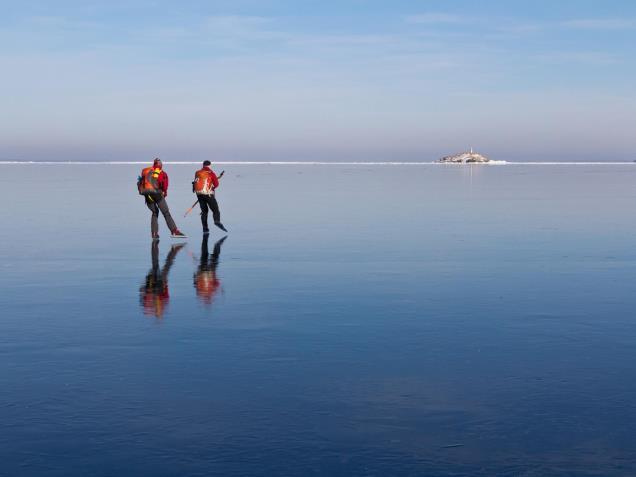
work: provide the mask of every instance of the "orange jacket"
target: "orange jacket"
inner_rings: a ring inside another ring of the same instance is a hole
[[[209,166],[205,166],[201,169],[195,172],[195,177],[193,183],[193,192],[203,195],[210,195],[214,194],[214,190],[219,186],[218,178]]]

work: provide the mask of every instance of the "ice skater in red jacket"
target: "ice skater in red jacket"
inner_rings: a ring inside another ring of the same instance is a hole
[[[179,230],[170,213],[166,199],[168,191],[169,181],[168,176],[162,168],[162,162],[158,157],[153,161],[153,165],[142,170],[137,182],[139,194],[144,196],[146,205],[152,214],[151,219],[151,234],[153,239],[159,239],[158,228],[158,219],[160,210],[171,232],[172,238],[186,238],[186,235]]]

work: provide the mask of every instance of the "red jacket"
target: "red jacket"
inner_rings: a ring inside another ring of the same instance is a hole
[[[169,184],[169,179],[167,174],[166,172],[162,170],[157,180],[158,182],[159,187],[163,194],[163,195],[167,197],[168,188]]]

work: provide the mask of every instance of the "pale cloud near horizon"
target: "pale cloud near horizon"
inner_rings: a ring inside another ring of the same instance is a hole
[[[429,13],[414,14],[405,16],[404,19],[407,23],[418,24],[424,24],[428,25],[435,24],[451,24],[469,22],[468,18],[453,14],[436,12]]]
[[[560,63],[577,63],[586,64],[592,66],[608,66],[620,63],[622,59],[616,55],[601,52],[589,51],[578,51],[574,52],[560,51],[554,51],[556,52],[547,53],[535,56],[537,60]]]
[[[574,29],[593,30],[613,30],[636,29],[636,18],[590,18],[586,19],[573,19],[564,21],[560,23],[561,26]]]
[[[474,16],[470,17],[438,12],[407,15],[404,19],[405,23],[412,24],[432,25],[439,24],[465,24],[472,23],[483,28],[493,27],[500,31],[514,33],[534,33],[554,29],[564,28],[576,30],[621,30],[636,29],[636,18],[572,18],[559,21],[547,21],[532,23],[525,23],[503,18],[498,20],[485,17]]]
[[[158,41],[172,42],[191,41],[199,44],[226,47],[250,46],[257,49],[263,46],[259,42],[273,42],[288,46],[324,45],[329,46],[363,46],[378,47],[387,46],[417,49],[441,45],[422,40],[418,31],[351,33],[341,34],[313,32],[299,32],[286,29],[277,17],[246,15],[213,15],[200,18],[193,24],[184,24],[176,19],[171,25],[145,26],[129,33],[125,40],[110,38],[105,41],[95,40],[83,46],[78,44],[76,50],[96,48],[133,41],[128,47],[137,48]],[[636,28],[636,19],[607,18],[603,19],[570,19],[557,22],[529,23],[519,23],[505,19],[498,21],[485,18],[463,16],[440,12],[429,12],[402,16],[405,23],[415,26],[445,25],[473,23],[481,28],[477,32],[461,29],[457,31],[425,31],[427,40],[435,39],[464,38],[487,38],[489,31],[509,34],[540,33],[550,29],[565,28],[576,30],[619,30]],[[23,19],[22,24],[30,28],[37,27],[43,31],[29,33],[29,38],[34,39],[62,35],[104,32],[105,26],[95,21],[80,21],[62,16],[34,16]],[[0,35],[11,35],[14,28],[0,28]]]

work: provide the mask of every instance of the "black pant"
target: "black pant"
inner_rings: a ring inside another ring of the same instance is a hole
[[[197,197],[201,210],[201,220],[204,232],[208,230],[208,224],[207,220],[208,216],[208,208],[212,210],[213,217],[214,223],[220,223],[220,211],[216,199],[214,195],[208,195],[198,194]]]
[[[210,256],[208,245],[208,235],[205,235],[202,240],[201,249],[201,254],[199,267],[198,272],[209,271],[216,271],[219,261],[221,251],[221,247],[227,236],[222,238],[216,242],[213,249],[213,252]]]

